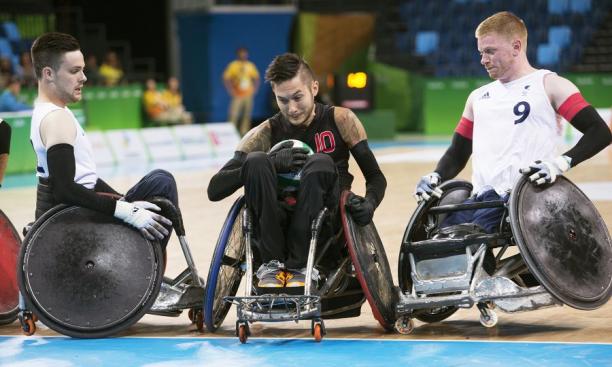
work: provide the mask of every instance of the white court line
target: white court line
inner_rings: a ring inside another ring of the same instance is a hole
[[[427,149],[410,152],[389,154],[377,154],[376,158],[379,164],[386,163],[416,162],[438,162],[446,150],[446,148],[430,148],[432,149]]]

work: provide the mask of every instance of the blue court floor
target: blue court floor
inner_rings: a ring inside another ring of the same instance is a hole
[[[0,337],[0,367],[33,366],[65,367],[72,366],[145,366],[149,367],[274,366],[408,366],[412,367],[463,366],[484,366],[488,367],[507,366],[517,367],[530,366],[612,366],[612,344],[543,343],[511,342],[381,340],[326,339],[319,344],[311,340],[291,339],[251,339],[244,345],[232,338],[116,338],[93,340],[72,339],[64,337]]]

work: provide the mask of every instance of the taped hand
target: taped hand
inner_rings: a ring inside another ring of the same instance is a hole
[[[529,175],[529,180],[537,185],[541,185],[547,183],[554,183],[557,177],[558,176],[569,170],[571,162],[571,158],[564,156],[559,156],[553,161],[541,161],[539,160],[535,161],[528,166],[519,170],[521,174]]]
[[[414,195],[417,201],[418,202],[427,201],[433,196],[440,198],[442,194],[442,190],[436,187],[441,183],[441,176],[437,172],[433,172],[429,174],[422,177],[421,178],[416,187]]]
[[[169,235],[169,231],[163,226],[166,225],[171,226],[172,222],[164,217],[151,211],[160,211],[161,209],[157,205],[144,201],[127,202],[122,200],[116,202],[116,208],[114,214],[115,217],[122,220],[126,223],[140,230],[144,237],[150,240],[162,239]]]

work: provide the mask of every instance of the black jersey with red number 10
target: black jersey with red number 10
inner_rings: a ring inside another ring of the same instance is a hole
[[[315,105],[315,116],[310,125],[306,127],[294,126],[287,121],[280,112],[269,119],[271,130],[271,147],[281,141],[289,139],[297,139],[309,145],[315,152],[330,155],[336,165],[339,175],[339,183],[341,189],[350,189],[354,177],[348,171],[349,148],[343,139],[336,125],[334,117],[334,107],[317,103]]]

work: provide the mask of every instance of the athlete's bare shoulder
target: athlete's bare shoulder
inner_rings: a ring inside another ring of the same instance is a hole
[[[368,138],[362,123],[352,110],[342,107],[334,107],[334,118],[337,126],[343,139],[347,144],[351,148],[361,141]]]
[[[241,152],[248,153],[256,151],[261,151],[266,152],[270,150],[271,144],[271,130],[269,120],[267,120],[262,123],[249,131],[242,139],[238,145],[236,150]]]
[[[475,97],[474,97],[478,90],[479,89],[472,91],[468,97],[465,104],[463,114],[462,112],[462,117],[463,117],[471,121],[474,121],[473,102]]]
[[[40,126],[40,136],[44,145],[48,148],[54,145],[63,143],[73,145],[76,138],[77,130],[71,114],[66,109],[57,109],[47,114],[42,120]]]
[[[553,106],[556,111],[561,105],[561,104],[567,100],[567,98],[576,93],[579,93],[579,90],[574,83],[563,77],[562,77],[555,73],[549,73],[544,76],[544,87],[547,94]]]

